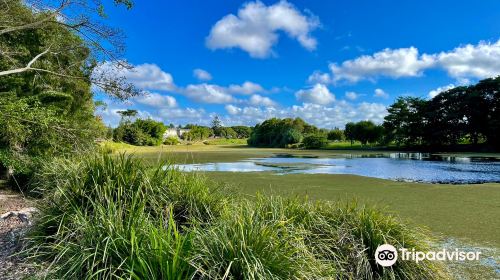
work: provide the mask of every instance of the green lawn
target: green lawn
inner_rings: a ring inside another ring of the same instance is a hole
[[[438,235],[457,238],[475,244],[500,248],[500,195],[500,184],[462,185],[445,185],[401,182],[350,175],[305,174],[279,175],[265,172],[243,173],[221,172],[207,172],[206,175],[215,180],[232,185],[233,189],[248,196],[260,192],[287,195],[307,195],[312,199],[339,200],[357,200],[362,203],[374,204],[380,207],[385,207],[387,212],[393,213],[410,223],[426,226]],[[179,163],[230,162],[255,157],[265,157],[283,153],[292,153],[298,155],[309,155],[333,157],[348,153],[382,153],[377,151],[299,150],[249,148],[245,146],[186,145],[153,147],[135,147],[123,145],[117,150],[131,152],[151,162],[167,159]],[[488,154],[488,156],[498,156],[498,154]]]

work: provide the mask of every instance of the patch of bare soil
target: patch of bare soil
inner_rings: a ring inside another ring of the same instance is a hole
[[[33,264],[26,263],[22,257],[17,254],[23,248],[23,238],[30,226],[32,221],[32,216],[36,213],[36,209],[32,207],[34,203],[32,200],[26,199],[20,194],[4,189],[0,189],[0,280],[21,279],[35,274],[35,268]]]

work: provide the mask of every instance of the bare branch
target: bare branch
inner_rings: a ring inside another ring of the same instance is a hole
[[[31,67],[38,59],[49,52],[50,48],[50,47],[44,51],[35,56],[25,67],[9,70],[4,71],[0,71],[0,76],[4,76],[6,75],[24,72],[35,69]]]
[[[0,35],[2,35],[8,33],[22,30],[26,29],[30,29],[37,28],[41,25],[49,21],[50,21],[56,16],[61,13],[62,10],[70,3],[68,0],[64,0],[58,8],[54,11],[50,13],[48,13],[48,15],[37,21],[29,23],[22,25],[4,28],[5,29],[0,30]]]

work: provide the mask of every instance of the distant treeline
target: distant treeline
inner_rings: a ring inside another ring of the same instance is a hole
[[[351,142],[358,141],[363,145],[369,144],[383,146],[394,145],[400,147],[423,148],[433,149],[447,147],[454,147],[459,144],[470,144],[473,148],[480,144],[490,149],[500,149],[500,93],[500,77],[482,80],[475,85],[456,87],[440,93],[430,100],[414,97],[401,97],[388,107],[388,113],[382,125],[378,125],[370,121],[348,122],[343,130],[336,128],[332,130],[320,129],[303,121],[299,118],[293,119],[289,118],[283,119],[272,118],[256,125],[248,141],[249,145],[259,147],[291,147],[320,148],[326,145],[328,140],[334,140],[338,141],[347,140]]]
[[[431,148],[453,147],[459,144],[481,145],[496,149],[500,147],[500,85],[500,77],[482,80],[475,85],[456,87],[443,92],[429,100],[416,97],[401,97],[388,107],[388,114],[381,125],[368,121],[348,122],[343,129],[336,128],[332,130],[323,129],[307,123],[300,118],[268,119],[254,127],[242,126],[223,127],[218,117],[213,118],[212,127],[189,124],[183,127],[191,130],[182,136],[183,140],[192,141],[203,140],[211,137],[248,139],[248,145],[258,147],[290,147],[323,148],[329,141],[357,141],[364,145],[390,146],[420,148]],[[167,128],[163,123],[152,120],[137,119],[134,123],[129,120],[131,109],[123,112],[122,122],[113,132],[114,139],[136,145],[159,145],[164,141],[163,134]],[[169,139],[168,143],[178,143]]]
[[[462,143],[466,143],[474,145],[481,143],[494,147],[499,148],[500,144],[500,75],[499,77],[482,80],[475,85],[456,87],[440,93],[430,100],[412,97],[400,97],[388,109],[389,114],[385,118],[384,126],[386,143],[393,142],[398,145],[438,147],[451,146]]]
[[[163,144],[173,145],[179,143],[178,137],[171,137],[164,140],[164,133],[169,128],[176,128],[172,123],[167,127],[164,123],[150,119],[142,119],[138,118],[133,121],[130,119],[138,113],[134,110],[119,111],[122,116],[120,124],[107,135],[110,139],[112,135],[113,140],[119,142],[123,142],[139,146],[153,146]],[[204,140],[209,138],[244,139],[250,136],[252,128],[247,126],[241,126],[223,127],[218,117],[215,117],[212,123],[212,127],[189,124],[177,127],[190,130],[181,135],[181,139],[188,141],[193,141]]]

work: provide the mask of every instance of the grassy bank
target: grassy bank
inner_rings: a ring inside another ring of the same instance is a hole
[[[192,173],[183,173],[162,164],[152,167],[132,157],[95,156],[76,160],[56,161],[45,166],[37,175],[37,187],[44,190],[45,198],[39,205],[41,212],[31,236],[27,253],[30,257],[49,263],[48,278],[79,279],[448,279],[448,273],[440,262],[419,262],[399,261],[389,269],[377,265],[374,260],[375,249],[381,244],[388,243],[398,247],[414,248],[425,251],[430,249],[431,240],[424,229],[403,224],[397,219],[371,208],[353,203],[310,202],[304,199],[291,199],[263,195],[253,199],[231,196],[211,181]]]

